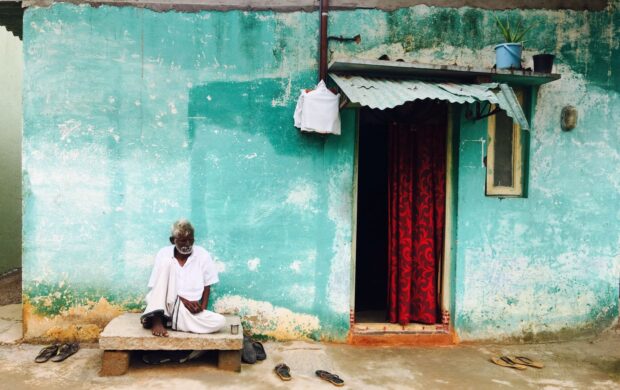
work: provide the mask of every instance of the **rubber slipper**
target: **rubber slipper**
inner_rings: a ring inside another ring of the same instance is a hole
[[[57,354],[60,346],[59,344],[54,344],[43,348],[35,358],[35,362],[40,363],[46,362],[51,358]]]
[[[255,341],[252,343],[254,350],[255,348],[256,355],[256,359],[260,361],[265,360],[267,356],[264,348],[262,344],[263,343],[257,342],[259,341]]]
[[[142,357],[142,361],[147,364],[153,365],[157,365],[167,363],[172,361],[172,359],[168,354],[164,353],[161,352],[163,351],[155,351],[157,352],[148,353],[143,355]]]
[[[290,381],[292,378],[290,374],[290,369],[286,364],[282,363],[277,365],[274,369],[275,373],[278,375],[281,380],[286,381]]]
[[[326,371],[321,370],[317,370],[315,373],[318,377],[331,383],[336,386],[343,386],[344,382],[338,375],[332,374]]]
[[[519,364],[514,361],[508,357],[506,356],[502,356],[500,357],[492,357],[491,360],[494,363],[500,366],[505,367],[512,368],[520,370],[524,370],[527,368],[525,365]]]
[[[542,362],[536,361],[524,356],[508,356],[511,360],[518,364],[519,364],[540,369],[544,367],[544,365]]]
[[[51,357],[51,361],[56,362],[60,362],[64,360],[70,356],[76,353],[79,349],[79,343],[69,343],[67,344],[62,344],[58,350],[58,351],[57,355],[52,358]]]
[[[250,338],[248,336],[244,336],[242,354],[242,362],[252,364],[256,363],[257,359],[257,354],[255,349]]]

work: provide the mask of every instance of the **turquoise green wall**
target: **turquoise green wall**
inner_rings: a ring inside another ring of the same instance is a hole
[[[71,307],[86,307],[103,297],[122,308],[139,308],[155,251],[165,243],[171,221],[182,216],[190,217],[197,227],[198,241],[214,254],[222,274],[213,297],[215,310],[241,313],[255,332],[278,338],[320,337],[344,340],[348,327],[350,300],[352,184],[356,113],[343,111],[343,136],[301,135],[291,124],[298,91],[315,83],[318,21],[316,13],[229,12],[159,13],[143,9],[57,5],[50,8],[27,10],[24,23],[26,70],[25,86],[24,195],[24,281],[33,315],[26,323],[40,324],[37,319],[63,317]],[[565,11],[505,11],[514,20],[524,18],[537,26],[526,58],[543,49],[557,53],[562,80],[540,88],[532,127],[528,199],[499,199],[484,198],[484,123],[461,120],[458,177],[457,255],[455,268],[453,316],[457,333],[464,339],[527,337],[568,329],[578,331],[608,324],[618,314],[619,226],[620,157],[617,41],[620,11],[593,13]],[[422,6],[388,13],[376,10],[341,11],[330,13],[330,34],[349,36],[362,34],[361,44],[331,42],[332,55],[377,58],[382,54],[422,62],[486,66],[493,65],[492,45],[499,39],[490,12],[471,9],[441,9]],[[578,106],[581,125],[571,133],[560,132],[559,112],[566,103]],[[43,336],[45,327],[29,326],[29,337]]]
[[[22,56],[22,41],[0,25],[0,90],[0,142],[0,274],[21,267],[21,243],[19,238],[21,234],[21,161],[22,111],[21,96],[23,67]]]
[[[103,296],[110,301],[133,309],[140,306],[156,250],[167,243],[171,222],[180,217],[189,217],[197,228],[197,242],[212,252],[220,269],[220,281],[211,298],[219,311],[237,311],[251,317],[270,309],[262,318],[259,331],[275,337],[341,336],[348,323],[349,268],[351,233],[350,199],[354,143],[353,112],[342,115],[346,129],[340,138],[302,134],[292,126],[292,114],[300,88],[315,84],[316,42],[310,38],[317,25],[315,18],[307,13],[277,15],[270,13],[219,12],[194,14],[160,13],[131,8],[58,6],[47,9],[31,9],[26,12],[26,126],[24,180],[26,203],[24,244],[26,248],[25,275],[27,295],[39,314],[56,315],[72,305],[84,305]],[[291,326],[281,325],[289,316]]]

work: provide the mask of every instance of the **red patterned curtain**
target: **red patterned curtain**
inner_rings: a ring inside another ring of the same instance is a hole
[[[393,122],[389,128],[389,153],[388,192],[389,210],[388,257],[389,261],[388,300],[389,321],[403,325],[412,322],[430,324],[437,323],[439,319],[438,290],[438,279],[441,259],[443,254],[443,244],[445,217],[446,137],[445,127]]]

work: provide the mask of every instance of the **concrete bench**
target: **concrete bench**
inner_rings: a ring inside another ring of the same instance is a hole
[[[128,370],[131,352],[137,350],[218,350],[218,369],[240,372],[241,362],[241,351],[243,347],[243,330],[238,316],[226,316],[226,325],[220,332],[209,334],[198,334],[168,330],[169,337],[159,337],[153,336],[150,330],[142,328],[139,313],[125,313],[111,321],[100,335],[99,342],[100,349],[104,350],[102,361],[101,376],[113,376],[122,375]],[[236,335],[231,334],[231,325],[239,325],[239,331]]]

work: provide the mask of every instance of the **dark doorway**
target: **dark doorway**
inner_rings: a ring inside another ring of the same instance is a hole
[[[408,103],[395,109],[381,110],[365,108],[360,109],[358,154],[357,223],[355,297],[355,323],[377,323],[388,322],[388,295],[389,263],[388,259],[389,205],[388,190],[390,162],[390,130],[397,124],[416,124],[427,128],[430,126],[438,131],[447,131],[447,103],[435,101],[420,101]],[[434,274],[440,275],[440,262],[438,257]],[[443,237],[443,227],[440,231],[435,232]],[[442,251],[443,245],[440,241],[438,250]],[[439,292],[433,299],[439,302]]]
[[[357,232],[355,298],[356,322],[385,322],[387,313],[387,285],[388,273],[387,250],[388,214],[387,187],[388,150],[387,113],[381,110],[362,108],[360,114],[358,150],[358,185],[357,214]]]

